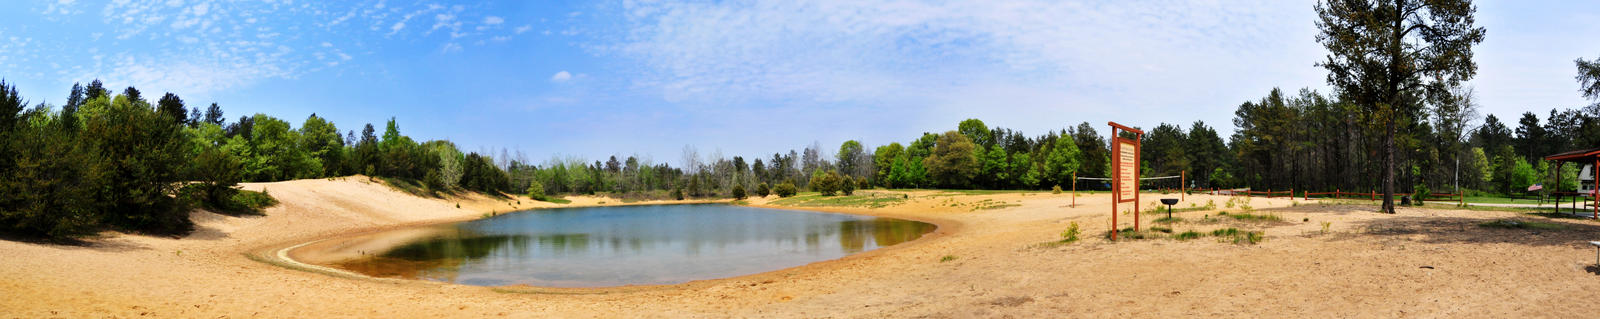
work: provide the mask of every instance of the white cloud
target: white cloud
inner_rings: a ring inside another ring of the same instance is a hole
[[[669,101],[688,100],[740,104],[755,100],[835,102],[874,105],[946,105],[969,114],[988,105],[1061,112],[1070,108],[1124,109],[1202,103],[1231,109],[1214,112],[1229,115],[1241,90],[1254,97],[1276,85],[1291,87],[1321,84],[1321,72],[1311,65],[1320,57],[1310,4],[1272,1],[1147,3],[1004,0],[973,2],[903,1],[885,2],[804,0],[765,2],[629,2],[620,6],[624,27],[590,46],[595,52],[626,58],[639,76],[633,81],[637,87],[654,90]],[[1007,87],[1034,94],[1050,91],[1053,101],[1040,95],[1008,98],[992,92]],[[1005,98],[978,103],[971,95]],[[968,101],[958,107],[948,101]]]
[[[566,82],[572,79],[572,74],[567,71],[563,70],[563,71],[558,72],[551,76],[550,81],[559,83]]]
[[[515,34],[521,34],[531,30],[531,26],[529,25],[524,25],[519,27],[515,28]]]
[[[505,21],[503,18],[496,16],[489,16],[484,19],[483,23],[487,25],[497,25],[501,24]]]

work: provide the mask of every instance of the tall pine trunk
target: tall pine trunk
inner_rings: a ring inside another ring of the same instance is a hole
[[[1386,121],[1386,130],[1384,142],[1385,154],[1384,164],[1385,168],[1384,176],[1382,212],[1391,214],[1395,213],[1394,199],[1395,159],[1394,137],[1395,133],[1395,124],[1394,117],[1390,116]]]

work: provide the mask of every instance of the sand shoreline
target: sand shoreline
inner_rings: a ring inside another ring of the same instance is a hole
[[[310,262],[300,261],[308,254],[319,254],[319,252],[303,251],[307,247],[330,241],[354,238],[378,233],[471,221],[493,216],[481,216],[462,219],[443,219],[351,230],[347,233],[273,244],[243,252],[258,261],[297,270],[323,274],[336,274],[341,277],[364,279],[388,282],[406,282],[417,281],[438,284],[520,291],[537,291],[549,293],[571,293],[591,294],[691,288],[724,281],[738,281],[764,277],[770,273],[789,271],[805,271],[805,267],[824,266],[828,263],[850,258],[865,258],[895,249],[901,249],[947,235],[958,230],[960,223],[954,220],[899,214],[888,214],[872,210],[808,207],[802,208],[764,204],[743,205],[743,206],[833,214],[895,218],[923,222],[935,225],[936,229],[914,240],[845,256],[840,258],[820,261],[797,266],[731,277],[697,280],[675,284],[653,285],[631,285],[607,287],[549,287],[529,285],[479,286],[422,280],[376,277]],[[691,200],[687,201],[652,201],[628,203],[543,207],[507,212],[505,214],[542,210],[624,206],[731,204],[731,200]],[[752,199],[764,203],[772,198]],[[331,257],[319,256],[318,259]]]
[[[881,208],[776,206],[767,199],[748,200],[750,206],[901,218],[935,223],[940,228],[918,240],[836,259],[758,274],[672,285],[622,288],[477,287],[415,280],[359,278],[288,269],[268,258],[285,248],[321,238],[480,218],[484,213],[556,206],[546,203],[469,196],[443,199],[418,198],[359,177],[248,184],[246,188],[268,191],[283,202],[260,217],[233,217],[196,212],[197,232],[181,239],[110,233],[82,247],[0,240],[0,317],[383,317],[387,318],[578,317],[1105,317],[1109,316],[1582,317],[1600,311],[1600,305],[1570,301],[1600,297],[1600,270],[1586,241],[1600,239],[1600,223],[1587,220],[1553,219],[1507,212],[1404,208],[1397,215],[1375,214],[1370,206],[1343,206],[1303,200],[1189,196],[1191,204],[1214,203],[1217,209],[1175,214],[1185,221],[1163,225],[1177,232],[1231,228],[1265,232],[1264,243],[1235,244],[1209,236],[1196,240],[1153,239],[1110,242],[1099,236],[1108,229],[1108,194],[1086,194],[1073,201],[1067,194],[873,190],[907,197],[906,201]],[[1556,223],[1558,230],[1485,228],[1478,225],[1498,218]],[[1221,217],[1220,211],[1245,212],[1278,216],[1281,221],[1257,222]],[[1083,228],[1080,243],[1051,245],[1073,221]],[[615,200],[576,196],[573,207]]]

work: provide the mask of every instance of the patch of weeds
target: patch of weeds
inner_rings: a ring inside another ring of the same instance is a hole
[[[1182,241],[1197,239],[1204,236],[1206,234],[1191,230],[1190,231],[1186,231],[1173,236],[1174,239]]]
[[[1183,222],[1183,218],[1174,216],[1172,217],[1165,217],[1153,220],[1153,222],[1157,223],[1168,224]]]
[[[1520,229],[1553,230],[1557,230],[1568,229],[1567,225],[1556,223],[1537,222],[1529,221],[1523,221],[1507,219],[1500,219],[1493,221],[1481,223],[1478,226],[1489,228]]]
[[[747,201],[743,200],[736,200],[729,203],[732,205],[739,205],[743,206],[745,205],[749,205],[749,203]]]
[[[802,207],[833,206],[879,208],[897,205],[908,200],[905,196],[894,197],[890,196],[880,196],[856,194],[858,195],[840,196],[831,196],[811,195],[797,196],[776,200],[769,203],[774,205]]]
[[[1232,214],[1226,215],[1236,220],[1245,221],[1253,221],[1274,222],[1282,220],[1280,216],[1267,214],[1261,214],[1261,215],[1246,213],[1240,213],[1236,214]]]
[[[569,204],[572,202],[564,198],[554,197],[546,197],[538,200],[546,202],[558,204]]]
[[[943,256],[940,260],[941,263],[946,262],[953,261],[957,259],[959,257],[952,255],[945,255],[947,256]]]
[[[1321,224],[1322,228],[1321,229],[1321,233],[1325,234],[1328,233],[1331,227],[1331,222],[1322,222]]]
[[[1167,233],[1169,234],[1173,232],[1172,228],[1156,226],[1153,226],[1148,228],[1150,231],[1154,232]]]
[[[1237,244],[1241,243],[1241,238],[1245,243],[1252,244],[1256,244],[1264,240],[1264,232],[1256,231],[1247,232],[1244,236],[1234,237],[1234,243]]]
[[[1121,229],[1117,233],[1119,239],[1135,239],[1133,240],[1160,238],[1159,233],[1150,230],[1140,231],[1136,231],[1131,227]],[[1104,235],[1105,238],[1110,239],[1112,232],[1107,230]]]
[[[998,209],[1021,206],[1021,204],[989,199],[985,199],[974,204],[974,207],[970,211]]]
[[[1258,231],[1242,231],[1235,228],[1226,228],[1214,230],[1210,233],[1213,237],[1217,237],[1219,242],[1231,242],[1235,244],[1255,244],[1264,240],[1264,232]]]
[[[1530,212],[1525,214],[1536,216],[1544,217],[1548,218],[1571,219],[1587,219],[1589,218],[1569,213],[1538,212]]]
[[[1061,233],[1061,243],[1070,243],[1078,241],[1080,233],[1081,233],[1079,225],[1076,221],[1070,223],[1069,228]]]

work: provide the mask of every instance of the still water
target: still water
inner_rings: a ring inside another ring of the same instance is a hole
[[[479,220],[364,236],[368,242],[378,238],[393,242],[382,249],[363,253],[361,257],[329,263],[333,266],[373,276],[433,280],[471,285],[494,286],[523,284],[552,287],[595,287],[681,283],[694,280],[732,277],[781,269],[831,259],[917,239],[935,228],[932,224],[897,219],[711,204],[602,207],[522,211]]]

